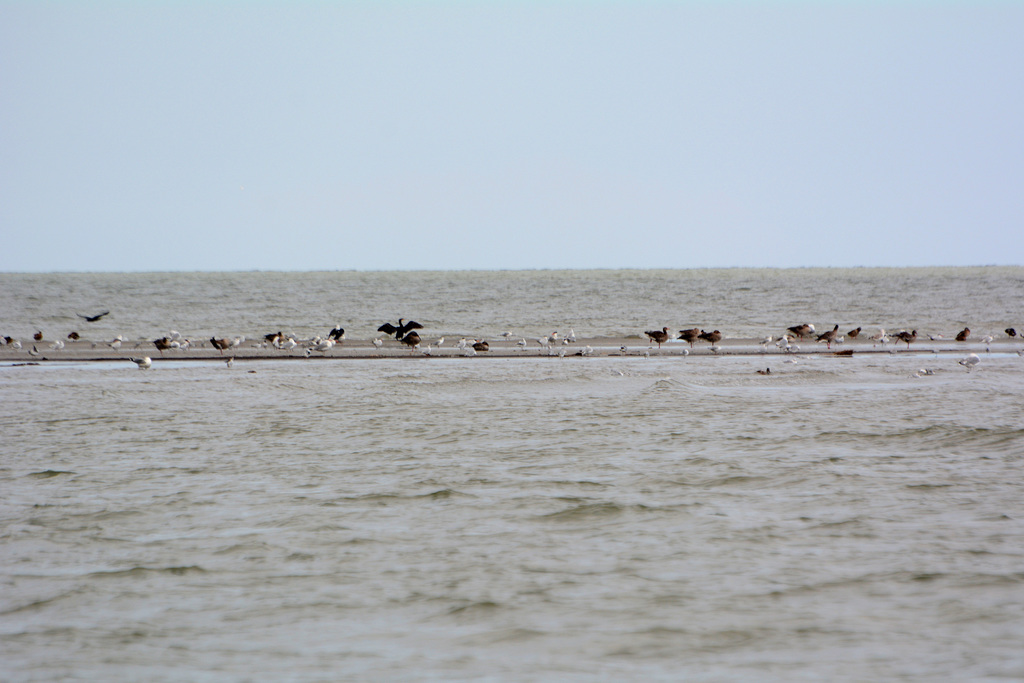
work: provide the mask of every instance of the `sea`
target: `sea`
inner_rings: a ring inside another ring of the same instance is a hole
[[[28,340],[37,329],[53,339],[75,329],[87,339],[241,335],[253,340],[280,329],[307,338],[342,324],[349,339],[373,339],[381,322],[415,318],[425,334],[493,338],[573,330],[579,338],[642,338],[648,329],[715,328],[729,338],[755,340],[804,322],[824,329],[919,330],[915,347],[839,358],[827,354],[757,353],[343,359],[212,361],[163,359],[144,372],[125,361],[0,361],[0,680],[28,681],[1024,681],[1024,356],[1024,343],[1003,330],[1024,330],[1024,267],[407,272],[325,272],[0,274],[0,334]],[[965,326],[994,343],[930,347],[927,334],[950,338]],[[92,324],[77,315],[111,312]],[[960,364],[970,350],[980,358],[974,366]]]

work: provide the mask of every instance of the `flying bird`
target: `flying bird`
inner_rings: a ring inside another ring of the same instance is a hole
[[[89,322],[95,322],[99,320],[105,316],[109,314],[109,311],[105,311],[96,315],[90,316],[79,313],[77,315],[82,318]]]

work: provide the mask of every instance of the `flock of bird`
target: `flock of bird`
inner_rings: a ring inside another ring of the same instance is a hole
[[[819,334],[810,322],[789,327],[778,337],[768,335],[758,342],[764,353],[772,343],[781,351],[791,353],[800,352],[798,342],[807,339],[825,343],[830,351],[833,344],[842,344],[848,339],[859,339],[863,331],[862,327],[851,329],[844,335],[839,335],[839,324]],[[324,336],[318,335],[306,341],[280,331],[264,335],[263,339],[250,343],[252,347],[291,351],[301,346],[307,357],[315,353],[326,354],[333,347],[346,339],[345,329],[339,323]],[[415,352],[430,356],[440,350],[446,342],[443,336],[422,347],[423,339],[417,330],[425,329],[419,322],[400,318],[397,324],[383,323],[376,329]],[[689,344],[690,348],[701,341],[709,343],[712,352],[718,353],[723,336],[719,330],[707,331],[697,327],[679,330],[675,336],[666,325],[662,329],[644,331],[652,346],[656,344],[659,350],[669,340],[680,340]],[[567,335],[561,335],[556,331],[535,339],[535,343],[550,355],[566,356],[568,346],[578,341],[573,329]],[[187,350],[200,345],[172,330],[168,334],[150,342],[161,355],[166,351]],[[905,343],[908,347],[919,338],[917,330],[904,330],[891,334],[880,328],[877,333],[863,338],[875,344]],[[487,340],[462,338],[452,346],[456,352],[468,356],[490,351]],[[207,341],[222,354],[242,346],[247,341],[244,336],[225,338],[213,336]],[[142,370],[151,367],[152,359],[147,356],[129,358]],[[76,314],[87,322],[96,322],[111,312],[104,311],[95,315]],[[959,362],[970,370],[980,361],[975,353]],[[958,342],[967,341],[972,331],[966,327],[951,338]],[[15,351],[23,347],[20,340],[7,336],[2,340]],[[119,335],[105,345],[118,351],[124,342],[123,336]],[[517,350],[526,350],[531,344],[524,336],[515,341]],[[587,357],[594,353],[593,347],[586,346],[573,354]],[[66,345],[62,340],[49,343],[49,349],[59,351]],[[384,339],[378,335],[372,342],[377,352],[383,348]],[[510,331],[499,335],[508,343],[517,337]],[[1019,335],[1014,328],[1005,328],[1007,337],[1015,338]],[[67,335],[68,340],[78,341],[82,336],[74,331]],[[979,339],[987,347],[994,339],[990,334]],[[942,335],[927,335],[931,341],[947,341]],[[33,338],[35,342],[43,342],[43,331],[37,331]],[[34,343],[28,353],[34,357],[41,353]],[[853,350],[838,351],[837,355],[851,355]],[[621,346],[620,353],[627,355],[627,346]],[[225,359],[230,368],[234,355]],[[757,371],[761,374],[770,374],[770,369]],[[135,343],[136,350],[147,342]],[[683,349],[683,355],[688,355],[688,349]]]

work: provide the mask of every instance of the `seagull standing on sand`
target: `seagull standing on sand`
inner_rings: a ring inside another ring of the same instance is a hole
[[[376,338],[373,340],[373,344],[377,352],[378,351],[379,352],[383,345],[383,342],[381,338]]]
[[[990,350],[989,346],[994,339],[991,335],[987,335],[980,340],[980,341],[986,345],[986,352],[989,352]]]
[[[980,359],[976,354],[972,353],[963,359],[958,362],[961,365],[966,367],[969,373],[976,365],[980,364]]]

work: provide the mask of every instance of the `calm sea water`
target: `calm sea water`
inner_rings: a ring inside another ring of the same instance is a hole
[[[164,362],[143,373],[126,363],[72,362],[0,367],[0,586],[0,667],[4,681],[488,680],[927,681],[1024,679],[1024,360],[1005,342],[969,373],[953,354],[868,354],[851,358],[766,356],[302,361]],[[947,335],[968,324],[978,335],[1024,325],[1022,268],[631,272],[0,275],[0,333],[86,328],[74,312],[113,311],[86,329],[94,336],[152,337],[173,328],[189,334],[322,333],[340,321],[354,337],[369,338],[381,321],[412,316],[440,335],[536,334],[572,326],[580,336],[631,335],[654,326],[715,326],[730,336],[757,337],[797,322],[906,328]]]

